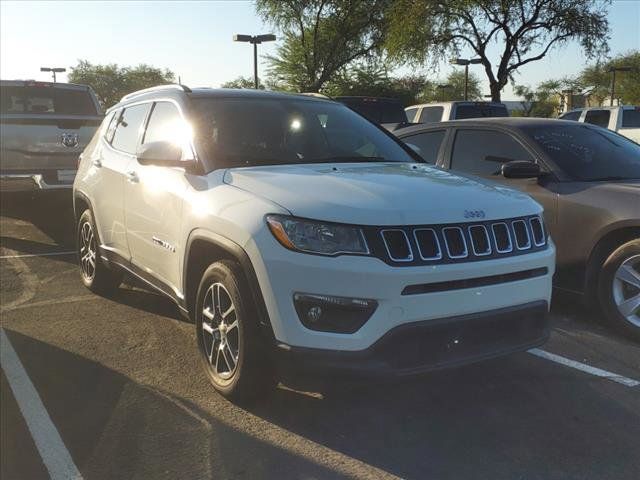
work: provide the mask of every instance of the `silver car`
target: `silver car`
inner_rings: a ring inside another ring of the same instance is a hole
[[[99,103],[91,88],[83,85],[16,80],[12,81],[2,80],[0,84],[0,191],[21,191],[71,188],[76,173],[79,155],[90,141],[103,117]]]

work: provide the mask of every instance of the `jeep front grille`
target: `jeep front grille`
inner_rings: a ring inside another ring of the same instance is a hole
[[[454,224],[387,227],[382,228],[366,227],[365,232],[372,254],[392,265],[402,266],[477,261],[530,253],[547,248],[547,238],[543,223],[539,215],[502,220]]]

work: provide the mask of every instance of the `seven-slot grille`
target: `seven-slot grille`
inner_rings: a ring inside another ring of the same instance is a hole
[[[543,223],[538,215],[511,219],[457,224],[400,227],[370,228],[366,230],[367,240],[374,255],[393,265],[412,265],[477,261],[488,259],[529,253],[547,248],[547,237]]]

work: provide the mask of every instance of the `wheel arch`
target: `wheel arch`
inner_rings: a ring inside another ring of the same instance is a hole
[[[640,223],[634,222],[624,222],[608,226],[607,231],[603,232],[595,243],[588,258],[585,279],[585,291],[588,295],[594,293],[597,283],[598,273],[603,263],[614,250],[623,244],[634,239],[640,238]]]
[[[275,339],[255,270],[247,253],[239,244],[219,234],[204,229],[196,229],[190,234],[186,244],[182,280],[185,306],[191,319],[195,321],[194,310],[198,286],[202,275],[208,266],[217,261],[224,260],[231,260],[239,265],[252,295],[258,317],[257,321],[262,329],[266,331],[270,339]]]

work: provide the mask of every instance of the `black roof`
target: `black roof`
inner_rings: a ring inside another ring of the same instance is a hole
[[[442,122],[423,124],[415,124],[395,131],[394,134],[399,137],[425,130],[429,130],[455,126],[473,126],[496,127],[511,129],[518,129],[529,126],[543,126],[564,124],[569,125],[577,125],[574,121],[544,118],[518,117],[493,117],[489,118],[479,118],[456,120]]]

